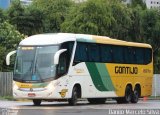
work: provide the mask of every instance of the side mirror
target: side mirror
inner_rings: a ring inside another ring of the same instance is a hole
[[[11,55],[15,54],[16,53],[16,49],[15,51],[12,51],[7,54],[6,59],[6,65],[10,65],[10,59]]]
[[[66,49],[62,49],[58,51],[57,51],[54,56],[54,64],[58,64],[59,62],[59,58],[62,53],[68,50]]]

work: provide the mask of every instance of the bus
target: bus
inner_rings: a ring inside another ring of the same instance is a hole
[[[151,45],[143,43],[137,43],[124,41],[103,36],[89,35],[84,34],[64,33],[52,33],[48,34],[40,34],[31,36],[21,41],[16,51],[9,52],[6,58],[6,62],[8,66],[10,63],[10,56],[16,53],[15,65],[13,75],[13,97],[17,99],[29,99],[33,100],[33,104],[38,106],[43,101],[67,101],[71,105],[76,105],[78,101],[83,99],[87,99],[89,103],[94,104],[99,103],[105,103],[106,99],[110,98],[115,100],[119,103],[137,103],[140,97],[150,96],[152,92],[153,64],[153,58],[152,49]]]

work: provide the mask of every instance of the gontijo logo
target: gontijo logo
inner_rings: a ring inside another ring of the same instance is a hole
[[[120,66],[115,66],[115,73],[118,74],[138,74],[138,67],[134,67]]]

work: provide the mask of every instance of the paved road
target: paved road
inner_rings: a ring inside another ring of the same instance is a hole
[[[59,103],[55,102],[43,102],[41,106],[33,106],[32,102],[8,101],[0,101],[0,115],[109,115],[107,114],[114,115],[121,115],[125,114],[132,115],[144,115],[148,114],[153,115],[160,115],[160,100],[149,100],[147,101],[140,101],[136,104],[118,104],[114,101],[107,101],[106,104],[104,104],[92,105],[87,103],[89,102],[85,101],[79,102],[77,106],[69,106],[68,103],[63,102]]]

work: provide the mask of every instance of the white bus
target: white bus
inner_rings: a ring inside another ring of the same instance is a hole
[[[139,97],[150,96],[152,91],[153,62],[152,57],[152,47],[148,44],[137,43],[129,42],[113,39],[107,37],[101,36],[79,34],[63,33],[56,33],[54,34],[46,34],[34,35],[27,38],[21,41],[16,51],[13,51],[7,54],[6,61],[7,65],[11,64],[10,63],[10,56],[16,52],[16,58],[14,70],[13,85],[13,94],[14,98],[21,99],[29,99],[33,100],[34,105],[40,105],[42,100],[53,101],[68,101],[70,105],[76,105],[79,98],[86,98],[91,103],[105,103],[106,98],[111,98],[116,99],[118,103],[137,103]]]

